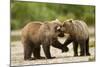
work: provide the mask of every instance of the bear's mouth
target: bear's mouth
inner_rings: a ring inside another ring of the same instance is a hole
[[[57,35],[60,37],[64,37],[64,35],[65,37],[64,32],[61,32]]]

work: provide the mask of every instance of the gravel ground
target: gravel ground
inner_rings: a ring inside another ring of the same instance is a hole
[[[70,50],[68,52],[64,53],[60,52],[62,51],[58,49],[51,46],[51,50],[50,48],[52,56],[55,56],[57,58],[53,59],[43,59],[28,61],[24,61],[23,56],[23,48],[22,43],[18,40],[16,41],[12,41],[11,44],[11,66],[27,65],[32,65],[43,64],[47,64],[62,63],[77,62],[91,61],[95,61],[95,44],[96,43],[92,44],[93,46],[94,44],[94,47],[90,47],[90,50],[91,56],[77,57],[73,57],[73,51],[72,47],[73,47],[71,44],[68,46]],[[95,36],[94,37],[95,28],[93,27],[89,27],[90,36],[92,33],[93,35],[91,37],[89,42],[95,42]],[[20,30],[16,30],[18,31],[11,31],[11,36],[17,36],[15,35],[19,36],[21,34]],[[65,39],[66,38],[58,38],[58,40],[62,43],[64,43]],[[42,48],[41,51],[41,55],[45,57],[43,50]],[[91,44],[88,44],[90,45],[91,45]]]
[[[40,60],[25,61],[24,62],[23,55],[23,47],[20,41],[15,41],[17,42],[12,42],[11,45],[11,66],[27,65],[31,65],[42,64],[47,64],[62,63],[77,62],[89,61],[90,59],[90,62],[92,58],[93,60],[92,61],[96,58],[94,57],[95,55],[95,51],[94,47],[91,47],[90,50],[91,56],[79,57],[73,57],[73,52],[71,43],[69,46],[68,46],[70,50],[68,52],[64,53],[60,52],[62,51],[58,49],[51,46],[51,52],[52,56],[55,56],[57,58],[53,59],[40,59],[42,60],[38,59]],[[41,51],[41,55],[45,57],[43,50],[42,48]]]

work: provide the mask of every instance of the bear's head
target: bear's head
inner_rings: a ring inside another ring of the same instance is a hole
[[[73,26],[72,28],[74,20],[72,19],[68,19],[70,20],[65,20],[63,23],[63,27],[62,27],[64,31],[64,32],[69,34],[72,30]]]
[[[64,37],[64,32],[62,28],[63,26],[61,22],[57,19],[53,21],[51,21],[51,25],[53,26],[50,26],[53,31],[54,29],[55,34],[57,34],[57,36],[62,37]]]

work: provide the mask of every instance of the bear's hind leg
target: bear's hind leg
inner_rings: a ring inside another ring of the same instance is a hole
[[[74,56],[78,56],[78,42],[75,42],[74,40],[73,44]]]
[[[86,52],[85,46],[86,48],[85,43],[87,42],[83,40],[79,43],[80,45],[80,56],[85,56],[85,50]]]
[[[85,43],[86,47],[86,56],[90,56],[89,49],[89,37],[86,41],[86,45]]]

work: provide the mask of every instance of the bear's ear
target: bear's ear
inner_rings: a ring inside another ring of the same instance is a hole
[[[73,19],[71,19],[68,21],[72,23],[73,21]]]
[[[57,19],[55,19],[56,22],[61,22]]]
[[[55,19],[54,22],[60,24],[61,24],[59,19]]]
[[[61,22],[57,19],[56,19],[52,21],[50,22],[52,23],[57,23]]]
[[[63,24],[64,27],[66,25],[66,21],[64,21]]]

